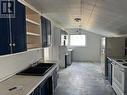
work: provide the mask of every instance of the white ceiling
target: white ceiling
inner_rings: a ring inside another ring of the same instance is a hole
[[[42,9],[43,14],[47,15],[50,18],[55,22],[64,27],[65,29],[76,28],[78,27],[78,25],[74,20],[74,18],[79,17],[83,18],[82,19],[81,24],[81,28],[88,30],[88,31],[107,36],[115,36],[127,34],[127,0],[83,0],[84,4],[83,2],[82,16],[80,15],[80,11],[81,3],[80,5],[81,0],[36,0],[36,1],[40,6]],[[35,2],[35,0],[32,1]]]

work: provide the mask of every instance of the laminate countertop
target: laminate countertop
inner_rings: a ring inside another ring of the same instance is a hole
[[[0,95],[28,95],[32,93],[37,86],[39,86],[39,84],[43,82],[48,76],[52,75],[53,71],[58,67],[57,63],[56,66],[55,64],[53,68],[52,66],[52,69],[47,72],[44,76],[33,76],[15,75],[10,78],[9,78],[5,80],[0,83]],[[16,88],[18,89],[15,89]]]

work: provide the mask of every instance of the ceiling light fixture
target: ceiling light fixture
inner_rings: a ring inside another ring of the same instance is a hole
[[[74,21],[75,21],[79,24],[76,32],[79,32],[81,27],[81,18],[75,18]]]
[[[81,22],[81,18],[75,18],[74,20],[77,22]]]
[[[83,11],[84,7],[84,0],[80,0],[80,6],[79,13],[80,11],[79,17],[74,18],[74,21],[77,22],[78,25],[76,33],[77,31],[80,35],[80,31],[82,26],[81,27],[81,22],[84,10]]]

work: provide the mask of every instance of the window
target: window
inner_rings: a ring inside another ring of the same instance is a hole
[[[45,62],[47,60],[49,60],[49,48],[45,48],[44,51],[44,58]]]
[[[86,35],[70,35],[70,46],[86,46]]]

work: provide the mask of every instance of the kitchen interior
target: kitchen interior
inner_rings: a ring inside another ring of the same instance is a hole
[[[5,2],[6,1],[7,8],[13,3],[14,10],[14,14],[4,14],[0,13],[0,65],[0,95],[127,95],[127,82],[126,84],[127,76],[127,30],[126,26],[127,24],[126,17],[127,1],[125,0],[120,1],[112,0],[48,0],[0,0],[1,11],[3,11],[2,7]],[[4,10],[5,12],[8,10]]]

